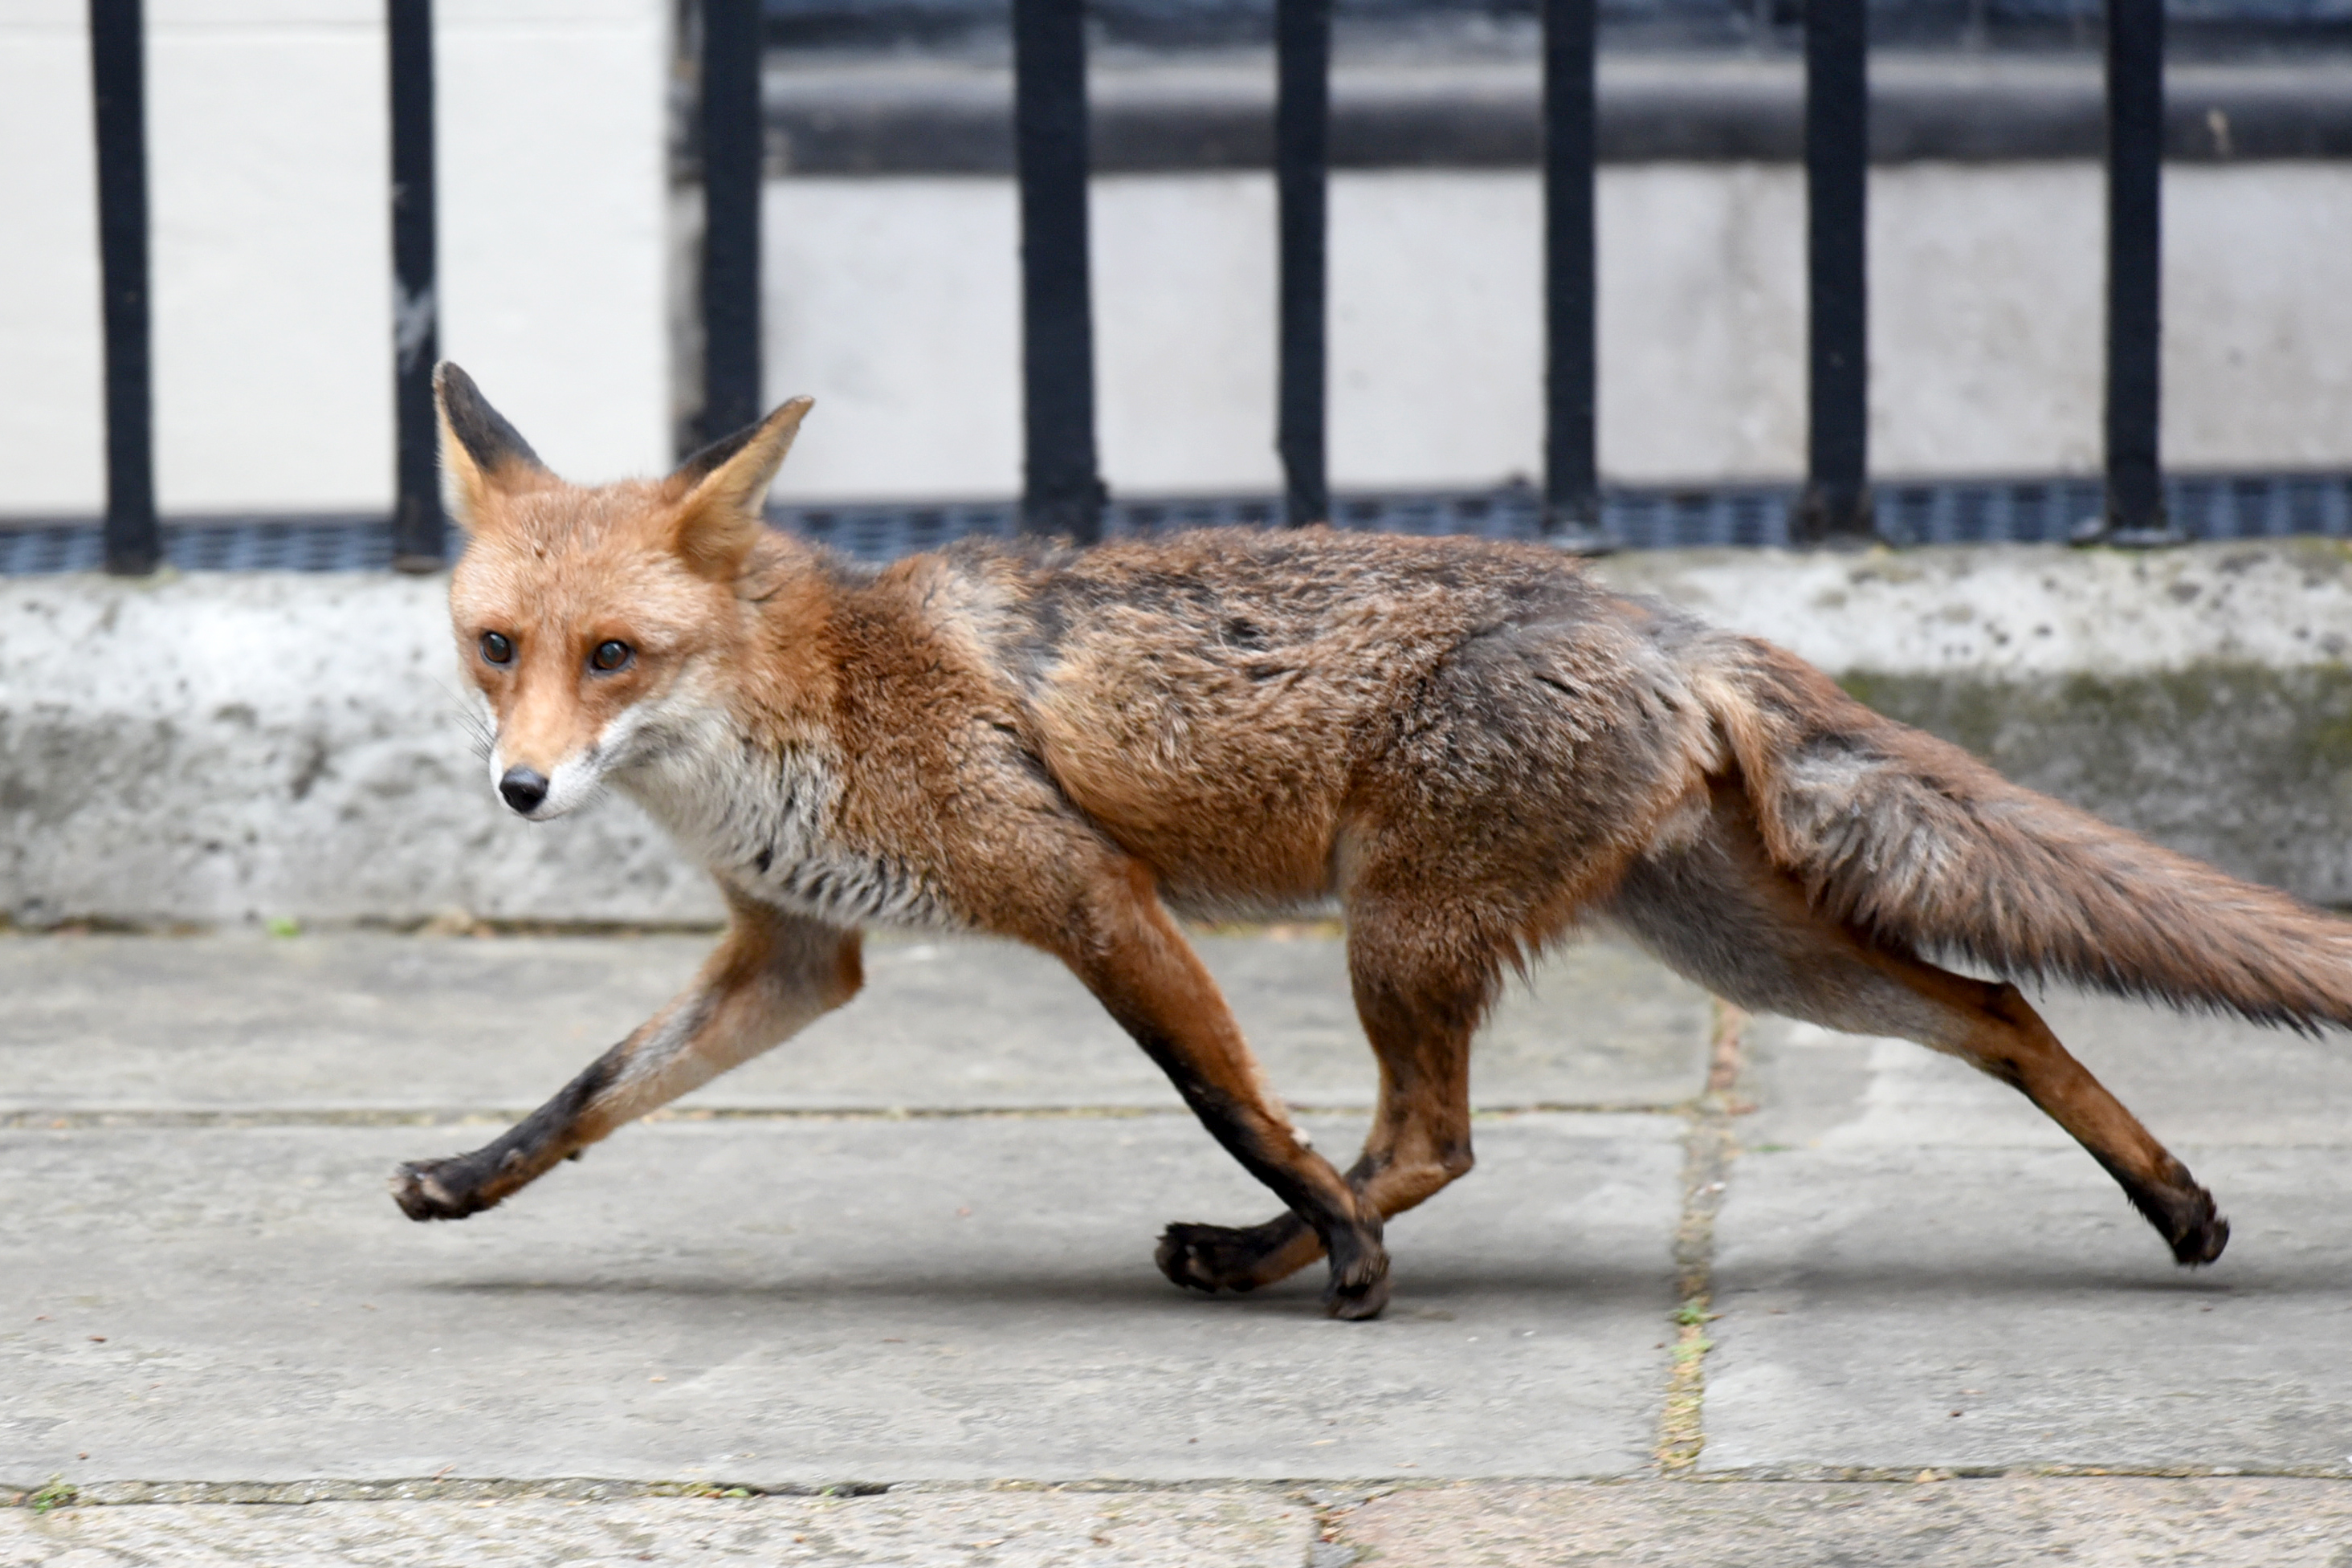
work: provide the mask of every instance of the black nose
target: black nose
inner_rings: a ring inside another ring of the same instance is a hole
[[[547,796],[550,783],[543,776],[528,768],[518,766],[508,770],[499,782],[499,792],[513,810],[526,815],[538,807]]]

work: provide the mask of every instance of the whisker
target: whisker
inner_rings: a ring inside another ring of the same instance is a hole
[[[436,680],[448,700],[449,707],[467,733],[469,746],[479,760],[488,762],[492,755],[496,740],[496,726],[485,710],[479,694],[454,687],[446,681]]]

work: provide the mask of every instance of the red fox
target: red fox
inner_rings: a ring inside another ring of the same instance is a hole
[[[400,1167],[393,1191],[414,1219],[456,1219],[487,1208],[620,1126],[776,1044],[860,989],[860,929],[872,923],[996,934],[1057,956],[1162,1069],[1213,1136],[1279,1197],[1284,1212],[1255,1228],[1171,1224],[1156,1261],[1179,1286],[1245,1291],[1328,1258],[1328,1311],[1369,1319],[1389,1295],[1383,1227],[1472,1168],[1468,1048],[1507,969],[1586,922],[1615,926],[1679,972],[1740,1007],[1924,1043],[2014,1085],[2084,1145],[2187,1266],[2218,1258],[2230,1234],[2209,1193],[2058,1041],[2016,988],[1937,968],[1929,955],[2288,1027],[2352,1026],[2352,926],[2011,785],[1957,747],[1874,714],[1790,653],[1598,585],[1567,555],[1533,545],[1298,531],[1209,530],[1087,549],[974,540],[870,569],[762,526],[761,501],[811,403],[798,398],[659,479],[580,488],[557,478],[454,364],[437,378],[450,507],[470,537],[449,587],[457,646],[496,718],[489,772],[508,808],[534,821],[563,815],[610,784],[634,797],[714,874],[731,912],[726,936],[687,990],[515,1127],[475,1153]],[[1343,911],[1354,1000],[1380,1069],[1375,1118],[1361,1156],[1343,1174],[1294,1126],[1173,913],[1274,912],[1333,902]]]

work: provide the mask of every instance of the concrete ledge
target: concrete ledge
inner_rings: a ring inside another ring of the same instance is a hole
[[[664,922],[717,920],[717,894],[625,800],[612,800],[562,834],[541,834],[494,807],[446,632],[444,580],[383,574],[194,574],[127,582],[87,574],[10,580],[0,626],[0,911],[29,925],[83,916],[132,923],[417,919],[457,907],[496,917]]]
[[[1000,64],[971,60],[772,57],[763,75],[770,174],[1011,173],[1011,69]],[[2096,159],[2105,148],[2104,78],[2095,57],[1889,56],[1872,63],[1871,157],[1879,163]],[[1541,162],[1540,74],[1533,60],[1339,63],[1333,71],[1330,157],[1337,168],[1529,167]],[[1797,162],[1802,155],[1803,81],[1801,61],[1784,57],[1672,55],[1611,57],[1600,67],[1597,146],[1604,162]],[[1270,167],[1274,86],[1270,56],[1241,56],[1108,61],[1090,72],[1090,153],[1097,172]],[[2352,74],[2337,64],[2177,65],[2168,72],[2168,157],[2179,162],[2352,157]]]
[[[1620,585],[1659,593],[1724,624],[1769,637],[1814,660],[1874,708],[1961,744],[2013,779],[2246,877],[2326,904],[2352,904],[2352,549],[2336,541],[2297,540],[2263,545],[2202,545],[2153,552],[2011,547],[1875,551],[1863,556],[1675,552],[1615,557],[1601,570]]]
[[[0,914],[31,926],[84,918],[139,924],[425,919],[453,909],[504,921],[698,922],[719,917],[717,896],[625,800],[541,828],[499,811],[475,751],[436,580],[361,574],[195,574],[136,583],[76,574],[8,580],[0,628]],[[2301,539],[2137,554],[2019,546],[1811,556],[1764,551],[1662,552],[1607,559],[1602,575],[1793,647],[1884,710],[1969,746],[2015,778],[2238,873],[2326,903],[2352,900],[2352,548]]]

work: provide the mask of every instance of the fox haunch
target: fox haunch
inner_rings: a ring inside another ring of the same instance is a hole
[[[471,536],[450,584],[457,646],[496,718],[489,781],[515,811],[538,821],[572,810],[609,785],[635,797],[719,882],[732,914],[727,936],[688,989],[530,1117],[479,1152],[401,1168],[394,1191],[414,1218],[457,1218],[494,1205],[571,1154],[782,1040],[858,990],[858,930],[877,923],[1007,936],[1057,956],[1159,1064],[1214,1138],[1279,1197],[1286,1212],[1257,1227],[1170,1226],[1157,1260],[1179,1285],[1246,1291],[1328,1257],[1332,1312],[1371,1317],[1388,1296],[1382,1225],[1472,1168],[1467,1052],[1506,973],[1582,924],[1612,925],[1722,998],[1844,1030],[1908,1037],[2019,1088],[2084,1145],[2188,1265],[2217,1258],[2229,1229],[2191,1175],[2067,1052],[2015,988],[1937,968],[1936,956],[2295,1028],[2352,1024],[2352,927],[2011,785],[1960,750],[1874,714],[1790,653],[1602,587],[1554,550],[1474,540],[1213,530],[1088,549],[972,541],[874,569],[763,527],[761,503],[810,404],[799,399],[661,479],[580,488],[556,478],[454,365],[438,377],[450,507]],[[1375,1122],[1360,1158],[1343,1174],[1297,1130],[1174,916],[1336,904],[1345,913],[1353,998],[1380,1069]]]

